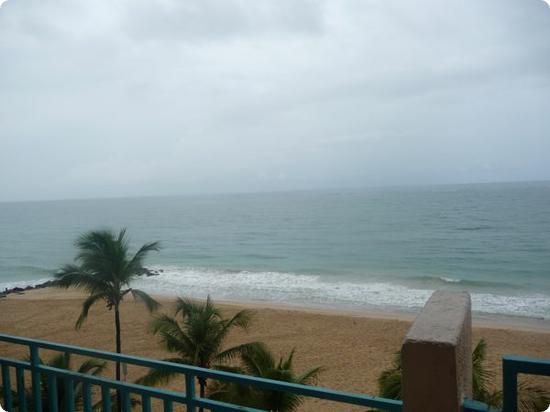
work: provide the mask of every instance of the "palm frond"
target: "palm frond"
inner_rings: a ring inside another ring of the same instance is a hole
[[[117,391],[110,391],[110,401],[111,407],[110,412],[118,412],[118,406],[117,404],[118,400]],[[130,394],[130,400],[131,410],[141,405],[140,399],[134,394]],[[97,412],[106,412],[103,407],[102,401],[100,400],[92,406],[92,411]]]
[[[235,346],[225,350],[219,353],[212,358],[213,362],[220,362],[218,363],[228,362],[236,358],[245,356],[262,349],[264,345],[260,342],[252,342]]]
[[[160,242],[149,242],[142,245],[138,251],[133,256],[128,263],[128,269],[134,273],[137,273],[143,270],[143,263],[147,255],[152,252],[160,250]]]
[[[241,385],[220,381],[213,381],[208,392],[208,398],[219,401],[234,404],[258,409],[262,407],[263,403],[263,399],[262,394],[254,390],[254,388],[249,385]]]
[[[157,310],[159,308],[160,304],[153,298],[145,292],[138,289],[130,289],[130,292],[135,300],[140,301],[145,305],[149,312],[153,312]]]
[[[84,233],[76,240],[75,245],[78,250],[76,259],[86,271],[97,274],[100,277],[116,277],[120,281],[120,272],[124,265],[125,256],[127,252],[127,245],[124,239],[120,241],[111,230],[96,230]]]
[[[246,330],[249,326],[255,314],[255,311],[245,309],[240,311],[233,316],[229,321],[224,322],[224,329],[230,329],[236,327]]]
[[[104,282],[92,273],[88,273],[82,268],[74,264],[69,264],[64,266],[54,274],[55,280],[54,286],[61,288],[80,288],[85,290],[90,293],[97,293],[98,291],[105,290],[107,286]]]
[[[518,412],[546,411],[550,404],[550,392],[542,386],[527,382],[520,382],[518,385]]]
[[[248,374],[255,376],[265,376],[269,370],[272,370],[276,368],[274,355],[263,345],[260,347],[254,348],[254,350],[244,354],[241,357],[241,361],[244,367]]]
[[[208,315],[203,317],[212,317],[221,318],[221,314],[219,310],[212,305],[210,297],[208,296],[206,304],[201,304],[190,299],[184,298],[178,298],[176,302],[176,306],[175,313],[176,315],[181,313],[184,318],[190,316],[199,314]]]
[[[287,358],[283,363],[282,357],[281,360],[279,363],[280,364],[282,369],[287,370],[291,369],[292,367],[292,363],[295,352],[295,348],[293,348]]]
[[[250,350],[241,355],[242,371],[253,376],[284,381],[294,383],[309,383],[314,381],[322,371],[322,367],[314,368],[296,376],[293,369],[293,362],[295,351],[293,350],[285,357],[281,357],[277,364],[272,353],[263,345],[251,346]],[[303,399],[301,396],[278,391],[258,389],[245,385],[226,384],[219,382],[212,387],[212,397],[223,401],[236,403],[245,406],[266,410],[282,412],[289,412],[297,410]]]
[[[150,369],[149,372],[135,381],[136,384],[148,386],[156,386],[166,384],[173,378],[182,374],[179,372],[166,369]],[[181,358],[175,357],[171,358],[163,359],[163,361],[168,362],[182,364],[186,364]]]
[[[58,369],[66,369],[66,370],[70,369],[71,361],[71,355],[68,351],[63,353],[59,353],[53,356],[47,363],[47,365]],[[40,358],[39,362],[43,364],[43,362]]]
[[[193,341],[179,325],[177,320],[167,315],[162,315],[153,319],[150,324],[150,329],[152,333],[160,335],[161,339],[161,343],[164,347],[164,348],[170,352],[175,352],[189,354],[196,346]]]
[[[88,359],[82,363],[78,369],[78,373],[89,374],[95,376],[101,375],[107,366],[107,362],[94,359]]]
[[[239,374],[244,374],[244,372],[242,368],[238,366],[231,366],[223,364],[213,364],[211,368],[221,371]]]
[[[491,371],[487,370],[485,366],[485,362],[487,349],[487,345],[484,339],[481,339],[477,344],[472,354],[472,379],[473,395],[474,399],[484,402],[490,398],[491,396],[488,386],[489,382],[493,379],[494,375]]]
[[[326,370],[326,368],[320,366],[320,367],[313,368],[308,371],[307,371],[295,378],[295,383],[307,385],[310,385],[316,383],[320,374]]]
[[[80,329],[82,325],[87,318],[90,308],[96,303],[101,300],[109,301],[109,296],[105,293],[97,293],[88,297],[83,303],[81,312],[76,322],[75,327],[76,329]]]

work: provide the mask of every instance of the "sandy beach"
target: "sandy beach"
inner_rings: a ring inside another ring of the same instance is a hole
[[[255,308],[255,321],[247,333],[238,332],[231,336],[228,345],[253,341],[264,341],[275,353],[283,355],[296,347],[295,366],[298,372],[317,366],[323,366],[325,370],[320,377],[318,385],[343,390],[377,395],[376,380],[381,371],[391,364],[394,353],[399,350],[405,335],[414,317],[410,315],[349,312],[300,308],[255,303],[239,304],[225,302],[220,304],[228,316],[244,306]],[[47,288],[28,292],[22,295],[12,294],[0,301],[0,331],[4,333],[90,347],[110,351],[114,349],[113,314],[99,304],[91,310],[88,321],[78,332],[73,327],[79,313],[83,294]],[[550,357],[550,330],[545,322],[510,322],[482,319],[474,321],[474,343],[483,338],[488,342],[488,364],[496,375],[495,382],[500,382],[500,359],[503,354],[527,355],[546,358]],[[129,300],[122,306],[123,349],[125,353],[156,358],[167,357],[166,353],[158,347],[156,338],[148,333],[147,328],[151,317],[140,304],[136,304]],[[300,410],[308,411],[323,410],[343,410],[333,405],[316,401],[307,401]],[[26,355],[22,349],[0,344],[1,355],[19,358]],[[133,380],[145,371],[129,368],[128,379]],[[172,300],[161,299],[163,306],[162,310],[168,312],[172,311]],[[183,382],[176,381],[169,386],[175,388],[183,388]],[[544,380],[544,384],[550,386],[550,380]]]

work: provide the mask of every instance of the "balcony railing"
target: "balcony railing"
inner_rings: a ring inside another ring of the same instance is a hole
[[[32,339],[0,334],[0,342],[23,345],[29,349],[30,362],[0,357],[4,404],[4,408],[9,412],[16,410],[22,412],[29,410],[40,412],[47,406],[42,404],[42,384],[41,375],[47,377],[48,392],[47,409],[51,412],[58,412],[58,382],[63,381],[65,412],[75,411],[75,384],[82,384],[83,411],[92,412],[92,390],[94,386],[99,388],[101,411],[112,411],[112,391],[118,391],[121,399],[121,411],[131,411],[131,395],[140,396],[140,409],[145,412],[150,412],[153,398],[162,401],[164,412],[172,412],[174,405],[185,405],[188,411],[195,411],[197,407],[212,411],[231,412],[235,411],[256,412],[260,410],[198,397],[195,392],[195,382],[197,377],[250,386],[261,389],[277,391],[336,402],[342,404],[342,410],[346,410],[345,405],[353,405],[397,412],[402,410],[402,402],[394,400],[312,386],[302,385],[172,363],[140,357],[114,353]],[[40,363],[40,349],[50,350],[80,355],[149,368],[164,369],[180,373],[185,376],[185,389],[184,393],[99,377],[44,365]],[[31,371],[32,409],[28,405],[25,388],[25,371]],[[15,369],[15,383],[10,382]]]

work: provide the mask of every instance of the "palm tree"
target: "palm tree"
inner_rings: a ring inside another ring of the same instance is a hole
[[[102,362],[91,359],[83,362],[75,372],[82,374],[87,374],[95,376],[100,375],[104,370],[106,366],[106,362]],[[61,353],[54,356],[50,361],[45,363],[40,358],[39,362],[53,368],[67,370],[73,370],[71,363],[71,353]],[[49,401],[50,395],[47,377],[44,373],[40,375],[42,389],[41,393],[42,403],[42,410],[45,412],[50,412],[49,405]],[[57,401],[59,410],[65,410],[65,392],[64,379],[58,376],[57,381]],[[82,382],[76,382],[74,390],[74,398],[75,406],[78,410],[83,402],[83,387]],[[34,403],[32,391],[29,387],[25,392],[25,396],[29,411],[34,408]],[[18,408],[17,401],[17,395],[14,391],[12,397],[14,402],[14,406]]]
[[[94,304],[103,301],[109,310],[114,309],[116,345],[116,352],[121,354],[121,336],[120,305],[126,295],[130,293],[135,300],[140,300],[151,313],[160,305],[145,292],[128,287],[132,280],[143,272],[143,263],[145,258],[150,252],[159,250],[159,242],[145,243],[132,257],[130,254],[126,230],[122,229],[117,235],[108,230],[90,231],[80,236],[75,242],[78,252],[74,264],[68,264],[62,267],[55,275],[55,285],[64,288],[74,287],[85,290],[89,295],[83,303],[81,313],[76,323],[76,329],[80,328],[87,317],[90,309]],[[121,380],[121,363],[116,361],[116,379]]]
[[[487,352],[487,345],[485,340],[481,339],[476,346],[472,354],[472,397],[476,400],[485,403],[491,407],[499,407],[502,402],[502,392],[494,389],[490,389],[491,382],[494,377],[493,373],[484,366]]]
[[[487,350],[487,344],[482,338],[476,346],[472,354],[472,395],[473,399],[484,403],[491,407],[501,408],[502,404],[502,391],[490,388],[495,375],[485,367],[485,363]],[[523,412],[544,411],[550,402],[550,393],[540,386],[525,382],[518,383],[518,411]],[[378,379],[378,383],[380,396],[391,399],[401,399],[401,381],[402,373],[401,354],[397,351],[392,366],[388,369],[382,372]]]
[[[293,362],[295,350],[292,350],[288,356],[282,357],[277,361],[274,355],[263,345],[258,345],[252,350],[242,354],[241,358],[242,368],[232,370],[252,376],[305,385],[315,383],[323,368],[315,367],[297,376],[293,369]],[[277,412],[291,412],[297,410],[303,399],[300,395],[277,391],[260,389],[250,386],[218,382],[210,396],[213,399],[255,408]]]
[[[177,356],[163,360],[169,362],[217,369],[224,368],[222,364],[249,351],[260,344],[256,342],[243,344],[223,350],[225,341],[230,331],[236,328],[246,330],[250,324],[253,314],[250,310],[242,310],[229,319],[224,318],[220,309],[216,307],[208,295],[206,303],[197,303],[187,299],[179,298],[176,303],[176,308],[174,316],[162,315],[154,319],[151,324],[151,331],[159,336],[162,347]],[[138,382],[147,385],[157,385],[166,383],[179,373],[162,369],[151,369],[148,374],[142,377]],[[201,397],[205,397],[207,382],[205,377],[197,377]],[[177,315],[181,315],[181,320],[177,319]]]

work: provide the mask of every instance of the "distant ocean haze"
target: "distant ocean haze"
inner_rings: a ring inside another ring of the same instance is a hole
[[[0,203],[0,289],[47,280],[60,265],[73,261],[75,254],[74,241],[80,233],[97,228],[127,228],[134,248],[147,241],[161,240],[162,252],[152,255],[147,265],[163,272],[158,276],[139,279],[139,286],[158,294],[203,297],[209,294],[218,299],[267,301],[341,308],[409,311],[419,309],[434,289],[467,290],[471,292],[475,311],[485,313],[550,318],[550,182],[527,183],[456,185],[430,187],[342,190],[249,194]]]

